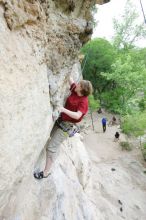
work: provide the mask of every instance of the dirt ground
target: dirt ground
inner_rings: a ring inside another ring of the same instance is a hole
[[[109,121],[111,120],[113,115],[103,111],[102,115],[95,112],[92,115],[93,121],[93,125],[92,122],[90,112],[87,116],[84,121],[85,125],[86,129],[85,127],[83,134],[84,138],[84,143],[89,153],[92,160],[92,161],[97,160],[96,154],[98,156],[98,160],[103,162],[104,161],[110,161],[122,156],[125,157],[126,155],[130,155],[135,159],[139,161],[145,167],[146,167],[146,163],[143,159],[142,154],[140,148],[140,141],[132,138],[131,139],[127,137],[121,132],[119,123],[116,125],[112,126],[108,126]],[[130,142],[130,146],[133,147],[131,151],[122,150],[122,149],[119,142],[126,141]],[[104,134],[103,132],[102,125],[101,121],[104,116],[107,120],[106,132]],[[118,142],[114,142],[114,136],[117,130],[120,134],[120,138]]]
[[[120,144],[121,141],[127,141],[127,137],[121,133],[120,127],[119,125],[108,127],[105,133],[103,133],[101,121],[102,117],[106,117],[108,121],[111,120],[112,116],[111,114],[104,112],[101,114],[93,113],[93,117],[94,131],[92,124],[90,114],[84,119],[84,128],[81,133],[84,136],[83,141],[87,150],[90,159],[92,164],[92,168],[91,172],[93,195],[92,193],[91,199],[93,203],[101,214],[102,218],[98,219],[107,220],[120,220],[124,219],[129,220],[146,220],[146,174],[143,172],[146,171],[146,163],[144,162],[140,148],[140,144],[139,140],[129,139],[128,140],[133,149],[130,151],[122,150]],[[116,131],[120,131],[120,138],[119,142],[114,142],[114,136]]]

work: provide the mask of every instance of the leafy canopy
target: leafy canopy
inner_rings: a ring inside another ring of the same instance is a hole
[[[116,49],[129,49],[133,47],[135,42],[138,40],[146,37],[146,28],[144,24],[144,23],[139,24],[137,21],[138,21],[139,16],[136,8],[132,3],[130,0],[127,0],[124,12],[121,18],[122,19],[113,19],[114,32],[113,43]]]
[[[85,78],[91,81],[93,85],[95,98],[96,97],[99,97],[100,99],[100,94],[104,91],[108,82],[109,81],[105,81],[105,80],[101,74],[101,72],[104,72],[109,71],[114,60],[116,55],[115,49],[113,47],[107,40],[98,38],[99,39],[95,39],[87,43],[81,50],[82,53],[85,54],[85,57],[82,63],[82,69],[84,78]]]
[[[123,132],[129,135],[140,136],[144,135],[146,131],[146,111],[144,112],[138,112],[133,115],[128,115],[123,118],[122,127]]]
[[[106,93],[101,96],[106,104],[106,100],[107,102],[107,107],[111,107],[112,105],[112,110],[113,110],[119,113],[126,113],[129,108],[131,107],[130,104],[131,98],[132,98],[138,94],[136,93],[143,91],[146,85],[146,70],[145,66],[143,62],[134,63],[130,55],[125,53],[124,60],[122,56],[122,59],[118,58],[115,63],[114,62],[111,66],[111,72],[102,73],[102,77],[103,75],[107,80],[111,82],[112,87]]]

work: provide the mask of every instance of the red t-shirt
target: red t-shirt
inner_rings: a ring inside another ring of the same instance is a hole
[[[68,121],[74,123],[80,122],[85,114],[87,113],[88,109],[88,100],[87,96],[78,96],[76,92],[75,91],[76,85],[74,82],[71,86],[70,91],[71,89],[71,95],[67,98],[65,106],[65,108],[71,111],[76,112],[78,111],[82,112],[82,115],[78,120],[76,119],[71,118],[71,117],[64,113],[61,113],[61,119],[64,121]]]

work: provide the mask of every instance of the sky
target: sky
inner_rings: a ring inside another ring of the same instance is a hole
[[[97,5],[98,9],[98,10],[95,16],[96,21],[98,21],[97,25],[93,31],[92,39],[98,37],[106,38],[107,40],[111,40],[112,37],[114,32],[113,30],[112,21],[113,17],[118,18],[120,14],[124,11],[126,0],[110,0],[110,2],[103,5]],[[135,5],[139,14],[139,21],[140,23],[144,21],[140,3],[140,0],[131,0],[133,5]],[[146,47],[146,39],[142,40],[139,40],[136,44],[137,46],[142,47]],[[145,18],[146,16],[146,0],[141,0],[145,14]],[[146,24],[144,24],[145,25],[146,27]]]

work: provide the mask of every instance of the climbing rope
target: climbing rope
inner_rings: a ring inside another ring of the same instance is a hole
[[[81,68],[82,75],[83,77],[83,72],[86,64],[87,62],[87,60],[89,56],[91,49],[90,47],[85,57],[82,69]],[[94,125],[93,118],[92,111],[90,108],[90,117],[91,117],[93,132],[95,129],[94,130]]]

